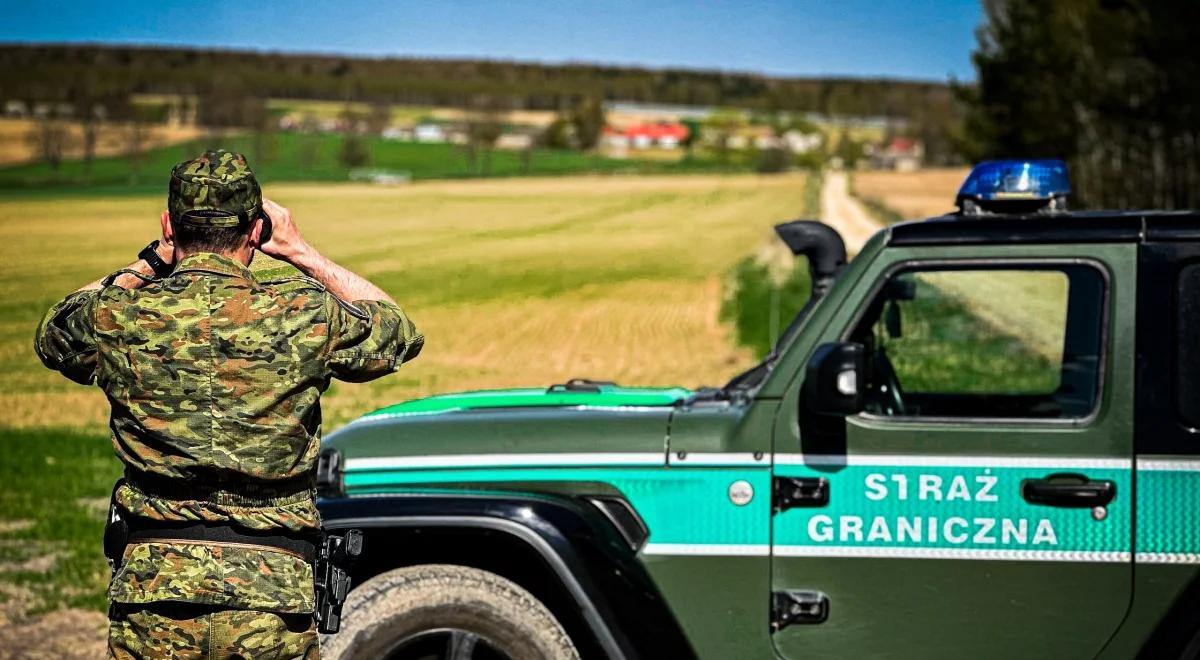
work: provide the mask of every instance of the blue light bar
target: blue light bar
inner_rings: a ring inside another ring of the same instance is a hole
[[[1066,163],[1060,160],[998,160],[981,162],[970,173],[958,192],[959,204],[964,199],[983,201],[1026,200],[1049,200],[1058,197],[1064,197],[1071,192]]]

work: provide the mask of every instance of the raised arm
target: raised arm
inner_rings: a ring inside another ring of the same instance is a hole
[[[272,233],[269,241],[260,247],[264,253],[288,262],[307,275],[321,282],[332,294],[346,301],[362,300],[396,302],[387,293],[364,278],[341,266],[321,254],[301,236],[289,210],[268,199],[263,199],[263,209],[272,221]]]

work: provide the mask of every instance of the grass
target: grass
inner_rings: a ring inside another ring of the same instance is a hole
[[[324,400],[327,431],[368,410],[415,396],[462,389],[549,384],[580,375],[643,384],[718,384],[752,363],[807,295],[807,272],[773,238],[773,223],[814,213],[820,182],[800,175],[746,176],[575,177],[421,183],[394,188],[351,184],[283,184],[266,179],[266,192],[291,208],[307,236],[323,251],[388,289],[404,304],[429,339],[424,354],[397,374],[369,384],[335,384]],[[47,307],[70,290],[125,263],[152,236],[162,195],[0,198],[0,367],[7,376],[0,404],[0,600],[17,588],[31,591],[35,612],[62,606],[102,608],[107,570],[100,553],[103,506],[120,467],[103,432],[108,403],[97,389],[77,386],[40,366],[30,349],[34,325]],[[922,342],[929,354],[946,358],[925,371],[920,389],[939,389],[947,376],[983,382],[999,356],[1017,356],[1036,380],[1055,340],[1049,308],[1026,306],[1018,316],[1001,303],[1020,298],[1050,305],[1054,298],[1036,295],[1045,285],[1029,279],[1004,288],[992,281],[986,295],[966,296],[981,283],[927,282],[917,294],[924,307],[905,317],[906,341]],[[954,362],[942,354],[956,342],[981,354],[960,349]],[[280,265],[261,258],[255,268],[275,269]],[[966,316],[958,327],[942,321]],[[912,369],[898,357],[897,369]]]
[[[795,258],[781,242],[766,244],[758,253],[745,257],[734,266],[726,284],[726,296],[721,305],[721,318],[732,324],[738,343],[752,351],[757,358],[765,357],[787,326],[808,300],[811,293],[811,279],[805,259]],[[805,207],[801,217],[818,217],[822,177],[818,174],[809,177],[806,183]]]
[[[855,173],[852,180],[853,194],[886,224],[902,219],[916,219],[941,215],[954,210],[955,195],[969,170],[962,168],[926,169],[911,172],[879,171],[864,171]]]
[[[327,431],[366,411],[415,396],[466,389],[549,384],[577,376],[604,377],[627,383],[717,385],[752,363],[752,352],[735,345],[730,326],[719,321],[723,278],[742,256],[774,240],[771,225],[806,213],[812,192],[803,175],[766,176],[588,177],[419,183],[398,188],[351,184],[279,184],[267,179],[266,192],[291,208],[304,232],[321,250],[388,289],[404,304],[428,339],[424,353],[397,374],[368,384],[335,384],[323,400]],[[39,365],[31,346],[35,325],[48,306],[78,286],[131,261],[136,251],[153,237],[162,195],[0,197],[0,365],[7,382],[0,394],[0,452],[0,600],[20,589],[31,592],[35,612],[63,606],[102,608],[107,570],[100,553],[103,506],[120,467],[104,434],[108,403],[98,388],[77,386]],[[279,263],[259,258],[255,268],[278,269]]]
[[[248,134],[209,137],[146,151],[137,163],[126,157],[97,158],[89,169],[80,161],[65,161],[57,171],[43,162],[0,168],[0,196],[38,196],[59,195],[64,192],[98,195],[159,193],[165,189],[165,174],[177,162],[197,155],[207,148],[221,147],[246,153],[259,179],[276,183],[305,181],[342,182],[349,180],[352,168],[341,163],[339,157],[344,137],[332,134],[273,133],[263,138]],[[409,173],[413,180],[530,176],[556,176],[585,173],[612,174],[666,174],[749,171],[754,165],[744,159],[724,163],[709,157],[686,158],[679,161],[613,159],[575,151],[535,149],[527,153],[495,149],[471,162],[464,147],[447,144],[423,144],[371,138],[367,140],[370,157],[369,167]]]
[[[1067,307],[1067,278],[1063,273],[1010,271],[928,272],[906,278],[916,282],[915,299],[900,302],[901,336],[882,334],[901,385],[910,392],[980,394],[1052,393],[1059,386]],[[995,293],[1010,294],[1016,289],[1026,289],[1025,303],[1000,318],[985,301],[995,299]]]
[[[65,606],[103,609],[109,572],[100,544],[110,490],[121,471],[103,434],[37,429],[0,429],[0,450],[5,458],[0,463],[0,544],[0,579],[6,588],[0,591],[0,601],[19,595],[25,600],[28,615]]]
[[[752,354],[735,346],[729,327],[718,320],[723,279],[741,257],[774,240],[771,225],[807,211],[805,176],[745,177],[596,177],[420,183],[397,188],[350,184],[265,185],[267,193],[291,208],[307,236],[323,251],[380,284],[404,304],[428,338],[424,355],[396,375],[365,385],[336,384],[325,399],[326,431],[368,410],[416,396],[472,388],[549,384],[573,377],[604,377],[632,383],[697,385],[718,384],[752,362]],[[32,352],[31,339],[38,319],[51,304],[76,287],[131,261],[137,250],[154,236],[161,197],[129,195],[114,197],[0,199],[0,367],[7,377],[0,395],[0,426],[100,429],[106,421],[107,402],[97,389],[78,386],[43,368]],[[255,267],[271,267],[269,260],[259,259]]]
[[[877,198],[864,196],[856,193],[853,187],[854,180],[851,178],[851,193],[857,200],[877,222],[883,225],[895,224],[906,220],[903,216]]]

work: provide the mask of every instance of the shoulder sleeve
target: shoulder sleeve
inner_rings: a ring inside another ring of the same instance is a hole
[[[305,290],[311,290],[326,291],[326,288],[316,279],[300,274],[285,274],[275,277],[266,277],[258,279],[259,284],[269,287],[281,292],[295,292]]]
[[[35,350],[44,365],[60,372],[73,381],[83,384],[90,384],[94,381],[97,364],[97,355],[94,324],[94,311],[102,289],[93,289],[74,293],[52,307],[43,318],[37,329],[35,337]]]
[[[357,301],[349,303],[327,293],[328,314],[330,331],[329,366],[334,378],[352,382],[365,382],[396,371],[400,364],[416,357],[423,347],[424,339],[413,323],[399,306],[385,301]]]

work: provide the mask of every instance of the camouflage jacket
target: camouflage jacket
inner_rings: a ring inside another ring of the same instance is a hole
[[[157,520],[232,523],[252,530],[303,533],[319,528],[314,489],[321,420],[319,398],[332,379],[367,381],[392,372],[420,351],[424,340],[400,308],[390,303],[373,301],[342,302],[312,278],[299,277],[261,282],[242,264],[216,254],[201,253],[183,259],[170,276],[135,290],[112,286],[74,293],[48,311],[36,333],[36,350],[43,363],[81,384],[98,383],[112,404],[110,423],[115,451],[126,466],[127,483],[116,492],[117,503],[133,515]],[[109,594],[120,603],[170,599],[292,611],[311,609],[311,569],[301,559],[284,554],[200,544],[142,544],[127,548],[125,565],[114,581]],[[307,594],[279,592],[279,583],[296,582],[306,586]]]

